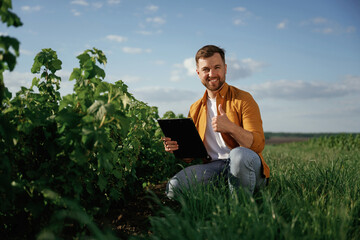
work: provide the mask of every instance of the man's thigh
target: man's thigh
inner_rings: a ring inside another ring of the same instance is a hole
[[[209,163],[205,164],[192,165],[182,170],[171,179],[177,179],[180,185],[185,185],[183,186],[187,187],[194,184],[201,183],[206,184],[213,180],[215,178],[217,178],[225,171],[226,167],[226,161],[224,160],[216,160]]]

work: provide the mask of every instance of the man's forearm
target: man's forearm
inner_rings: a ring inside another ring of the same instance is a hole
[[[232,127],[229,132],[229,133],[234,140],[241,146],[244,147],[249,148],[252,146],[254,138],[252,133],[235,124],[234,123]]]

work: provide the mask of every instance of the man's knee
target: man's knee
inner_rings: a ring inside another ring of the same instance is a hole
[[[233,149],[230,151],[230,169],[231,173],[235,175],[235,176],[238,175],[242,168],[244,170],[243,168],[250,169],[254,167],[254,162],[257,158],[256,153],[251,150],[247,148],[242,147],[238,147]]]
[[[173,199],[175,195],[175,192],[179,191],[179,186],[180,184],[178,179],[174,177],[175,178],[170,179],[168,183],[167,182],[166,190],[166,194],[168,198]]]

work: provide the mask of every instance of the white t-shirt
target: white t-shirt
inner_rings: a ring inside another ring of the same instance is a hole
[[[226,159],[229,158],[230,149],[227,147],[221,135],[222,134],[218,132],[214,132],[214,131],[212,127],[212,118],[216,116],[217,116],[217,112],[216,99],[214,98],[215,99],[208,98],[207,101],[207,124],[205,134],[205,138],[204,142],[205,148],[206,148],[209,155],[211,156],[212,160],[222,159]]]

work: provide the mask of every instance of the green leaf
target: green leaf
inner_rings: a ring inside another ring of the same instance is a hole
[[[62,61],[58,59],[55,59],[52,63],[53,68],[56,70],[60,70],[61,69]]]
[[[104,79],[105,77],[105,71],[101,68],[97,66],[95,66],[95,70],[97,75]]]
[[[86,60],[82,67],[86,70],[92,70],[94,68],[94,64],[91,59],[87,59],[89,60]]]
[[[105,113],[110,115],[115,113],[117,109],[116,109],[115,105],[111,103],[108,103],[104,105],[106,111],[107,112]]]
[[[38,86],[38,84],[40,80],[39,78],[35,77],[34,77],[32,81],[31,90],[34,86]]]
[[[3,53],[3,58],[2,60],[7,63],[7,65],[10,71],[13,71],[14,67],[15,69],[16,62],[16,58],[13,54],[9,53],[5,53],[4,55]]]
[[[84,53],[77,56],[77,58],[81,61],[79,61],[81,66],[83,66],[84,62],[86,62],[89,58],[90,60],[90,56],[86,53]]]
[[[70,107],[74,107],[76,104],[75,99],[75,95],[73,94],[69,94],[65,96],[64,96],[60,102],[59,109],[60,112],[63,108],[70,106]]]
[[[70,153],[70,155],[69,156],[71,160],[81,165],[87,162],[87,158],[86,154],[80,149],[78,148],[74,150]]]
[[[104,105],[104,102],[100,100],[101,101],[95,101],[88,109],[88,113],[94,113],[99,110],[100,107]]]
[[[103,192],[106,188],[107,182],[105,178],[100,174],[98,177],[98,185],[101,191]]]
[[[81,75],[81,72],[79,68],[74,68],[72,73],[71,74],[69,79],[70,81],[74,79],[79,79]]]
[[[42,65],[42,63],[41,63],[36,59],[35,58],[33,65],[31,69],[31,72],[35,74],[35,73],[39,73]]]

